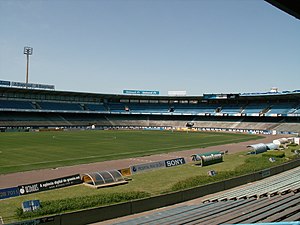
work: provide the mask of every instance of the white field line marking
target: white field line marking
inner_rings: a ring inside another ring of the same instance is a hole
[[[151,149],[144,151],[136,151],[130,152],[118,153],[103,155],[98,155],[83,157],[78,158],[74,158],[59,160],[47,161],[31,163],[18,164],[10,165],[0,166],[0,168],[5,168],[13,166],[23,166],[34,165],[51,163],[60,162],[65,162],[69,161],[86,159],[97,158],[101,158],[109,156],[122,155],[127,155],[133,153],[143,153],[147,152],[148,153],[155,152],[161,150],[166,150],[182,148],[191,147],[195,147],[201,145],[209,144],[214,143],[221,143],[229,141],[229,140],[221,140],[223,141],[218,141],[202,143],[200,144],[186,145],[171,147],[167,147],[161,148]],[[231,139],[230,141],[239,140],[240,141],[247,138],[233,138],[235,139]],[[248,137],[247,140],[249,140]]]

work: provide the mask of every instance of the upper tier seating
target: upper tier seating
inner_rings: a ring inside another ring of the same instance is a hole
[[[211,104],[205,103],[191,104],[175,103],[171,104],[163,103],[125,103],[121,102],[109,103],[79,103],[42,101],[40,100],[36,101],[6,100],[2,99],[0,102],[0,110],[3,111],[21,110],[42,111],[79,111],[103,113],[132,114],[142,114],[187,115],[196,115],[201,116],[208,115],[223,116],[221,115],[230,116],[239,116],[240,114],[248,116],[260,116],[264,115],[267,117],[273,117],[278,115],[285,116],[300,116],[300,104],[295,102],[279,103],[249,103],[248,105],[238,104]]]
[[[75,111],[81,111],[83,110],[80,105],[76,103],[72,103],[50,102],[37,102],[37,103],[40,107],[41,110],[59,110],[70,111],[68,110]]]
[[[174,105],[174,111],[175,113],[190,114],[205,114],[209,113],[210,114],[214,114],[219,105],[213,104],[177,104],[179,105]]]
[[[109,103],[108,105],[109,111],[113,112],[122,113],[126,112],[125,107],[126,109],[126,105],[122,103]]]
[[[294,106],[295,106],[295,103],[277,103],[279,104],[275,104],[271,105],[269,110],[266,114],[266,115],[279,114],[287,114],[292,113],[296,110]]]
[[[0,100],[0,109],[34,109],[34,107],[30,101],[23,101],[7,100]]]
[[[295,105],[295,111],[292,113],[296,114],[300,114],[300,105],[299,103],[296,107]]]
[[[103,112],[108,112],[108,111],[104,105],[102,104],[85,104],[86,108],[86,110],[94,111]]]
[[[242,112],[243,113],[248,115],[248,114],[252,115],[250,114],[258,114],[263,113],[261,112],[269,107],[269,104],[265,103],[262,104],[258,103],[251,103],[246,106],[245,107]]]
[[[144,104],[142,103],[138,104],[130,103],[132,104],[128,105],[130,112],[135,113],[168,113],[169,111],[169,106],[166,104]]]
[[[221,113],[225,114],[234,115],[240,113],[241,113],[242,109],[242,105],[233,104],[229,104],[227,105],[223,105],[221,109]]]

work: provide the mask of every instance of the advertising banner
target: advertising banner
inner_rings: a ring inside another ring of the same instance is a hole
[[[13,87],[19,87],[24,88],[26,87],[34,89],[47,89],[54,90],[55,88],[55,86],[53,85],[42,84],[28,83],[27,84],[22,82],[13,82],[12,80],[11,85]]]
[[[10,188],[0,189],[0,199],[3,199],[13,197],[18,196],[20,195],[18,187],[14,187]]]
[[[165,162],[165,166],[167,167],[171,167],[185,164],[186,163],[184,158],[175,158],[177,159],[166,160]]]
[[[123,94],[139,95],[159,95],[159,91],[145,90],[123,90]]]
[[[75,174],[70,176],[59,178],[41,182],[23,185],[22,185],[18,187],[19,189],[20,195],[23,195],[45,191],[60,188],[78,184],[83,183],[79,174]]]
[[[10,86],[11,84],[11,82],[9,81],[0,80],[0,85],[5,86]]]
[[[154,162],[142,164],[136,165],[130,167],[131,169],[132,174],[138,173],[139,172],[143,172],[151,170],[160,168],[164,168],[165,166],[165,161],[157,161],[159,162]]]

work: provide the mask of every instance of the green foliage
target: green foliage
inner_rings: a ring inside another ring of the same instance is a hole
[[[263,157],[272,157],[281,158],[285,157],[285,152],[283,151],[269,151],[262,154]]]
[[[284,162],[284,159],[278,159],[276,162],[272,163],[264,157],[258,156],[249,156],[251,157],[246,159],[244,164],[241,165],[236,167],[235,170],[231,171],[217,171],[218,173],[217,175],[212,177],[205,175],[196,176],[188,178],[189,179],[182,180],[176,183],[171,187],[170,191],[177,191],[190,188],[195,187],[206,184],[220,181],[247,174],[254,172],[256,172],[273,166],[278,165]]]
[[[295,147],[299,145],[295,143],[291,143],[286,145],[289,147]]]
[[[291,149],[291,152],[294,153],[296,152],[294,151],[300,152],[300,149]]]
[[[215,176],[201,175],[193,177],[180,181],[176,183],[171,187],[171,191],[177,191],[186,189],[199,186],[202,185],[219,181],[233,177],[235,175],[234,171],[221,171]]]
[[[55,214],[89,208],[99,206],[108,205],[110,204],[124,202],[137,199],[145,198],[150,196],[150,194],[146,192],[126,192],[122,193],[118,193],[102,194],[90,196],[77,197],[58,200],[48,201],[41,202],[41,208],[33,212],[23,212],[22,208],[17,208],[15,213],[19,219],[23,219],[42,216]]]
[[[291,149],[291,154],[293,154],[288,157],[291,159],[296,159],[300,158],[300,150],[298,144],[297,147],[290,147]]]

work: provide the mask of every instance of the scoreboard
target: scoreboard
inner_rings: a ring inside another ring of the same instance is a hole
[[[204,94],[203,97],[203,99],[237,99],[239,96],[239,94]]]

